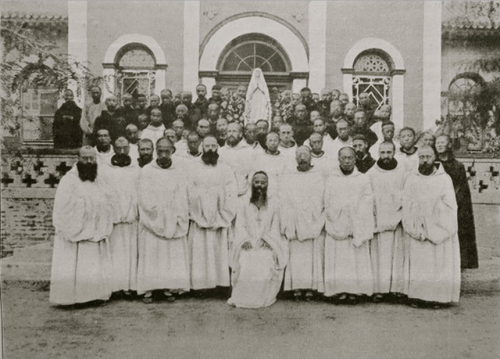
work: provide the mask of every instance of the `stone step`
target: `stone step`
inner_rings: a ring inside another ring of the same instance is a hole
[[[13,256],[8,258],[15,258],[19,262],[40,262],[51,263],[52,259],[53,247],[53,242],[48,241],[43,243],[22,248],[18,248],[14,249]]]
[[[19,261],[14,257],[1,259],[1,270],[2,280],[29,281],[49,281],[51,274],[51,262],[33,262],[35,261],[27,262]]]

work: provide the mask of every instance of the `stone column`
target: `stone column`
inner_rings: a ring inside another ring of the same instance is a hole
[[[423,54],[423,129],[431,129],[435,124],[435,120],[440,119],[441,113],[441,57],[442,53],[441,44],[441,31],[442,3],[439,1],[424,1]]]
[[[194,95],[199,81],[198,73],[199,69],[199,59],[200,37],[200,1],[184,1],[184,59],[183,86],[184,90],[193,92]]]
[[[87,1],[68,1],[68,52],[70,64],[73,62],[78,62],[84,66],[87,66]],[[78,83],[72,79],[68,83],[68,87],[75,92],[75,103],[82,108],[85,103],[86,88],[85,83]],[[79,70],[78,75],[83,76],[83,71]]]
[[[309,4],[308,20],[309,24],[309,87],[314,92],[319,93],[325,86],[326,62],[326,37],[327,15],[327,1],[311,1]]]

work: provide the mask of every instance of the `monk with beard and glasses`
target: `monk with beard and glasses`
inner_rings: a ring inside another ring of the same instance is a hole
[[[403,291],[403,266],[405,258],[405,245],[401,220],[403,211],[402,206],[402,194],[405,175],[405,168],[394,159],[396,148],[393,142],[388,141],[380,143],[378,150],[378,161],[367,173],[372,187],[374,198],[374,212],[375,226],[374,237],[370,244],[370,251],[372,267],[374,288],[374,303],[389,299],[401,299]],[[389,297],[390,293],[393,298]]]
[[[139,166],[129,157],[129,141],[124,137],[119,137],[114,143],[114,150],[115,154],[111,159],[111,166],[105,166],[99,175],[107,198],[113,209],[113,230],[109,239],[112,272],[111,279],[113,292],[118,297],[124,296],[127,300],[132,298],[132,292],[137,290],[138,223],[137,192],[138,179],[141,171]]]
[[[279,233],[279,223],[278,202],[275,196],[267,197],[268,176],[265,172],[259,171],[252,176],[251,198],[241,206],[236,217],[235,240],[233,250],[232,284],[233,288],[231,297],[227,303],[236,307],[245,308],[258,308],[272,305],[275,301],[283,280],[284,269],[288,260],[288,248],[287,243]]]
[[[79,153],[78,162],[61,180],[55,196],[53,219],[55,234],[50,289],[50,302],[57,305],[72,305],[92,302],[97,303],[102,303],[110,298],[112,290],[110,283],[109,240],[113,227],[113,209],[106,197],[102,185],[97,179],[98,168],[95,150],[89,146],[83,146]]]

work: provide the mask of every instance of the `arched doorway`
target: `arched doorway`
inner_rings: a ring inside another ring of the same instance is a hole
[[[230,89],[234,89],[241,84],[247,85],[251,78],[252,73],[255,68],[260,68],[264,74],[269,88],[275,87],[279,90],[291,89],[293,80],[290,75],[291,69],[290,61],[286,53],[280,44],[272,38],[266,35],[253,33],[243,35],[234,39],[225,47],[220,56],[217,65],[218,72],[216,78],[217,84]]]
[[[250,78],[247,74],[238,73],[237,67],[233,67],[236,73],[231,74],[224,70],[219,73],[221,69],[230,69],[229,63],[224,67],[227,60],[231,61],[231,50],[239,49],[239,41],[243,41],[249,48],[243,47],[239,51],[249,51],[248,56],[252,56],[251,43],[262,45],[264,46],[255,49],[256,57],[267,59],[275,52],[286,66],[286,71],[282,73],[276,72],[274,78],[271,73],[265,75],[267,83],[270,79],[273,84],[281,88],[287,88],[292,87],[293,92],[299,92],[301,88],[306,87],[309,74],[308,48],[306,42],[298,32],[289,24],[282,20],[265,13],[255,14],[235,17],[218,25],[205,37],[200,47],[199,76],[202,83],[206,85],[209,91],[216,82],[233,87],[234,83],[238,83],[238,75],[241,82],[248,82]],[[244,70],[246,66],[238,68]]]

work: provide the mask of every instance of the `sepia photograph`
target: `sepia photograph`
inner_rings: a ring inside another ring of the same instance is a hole
[[[0,1],[1,234],[0,359],[267,359],[380,359],[493,359],[500,358],[500,1],[357,0],[341,1],[59,1]]]

